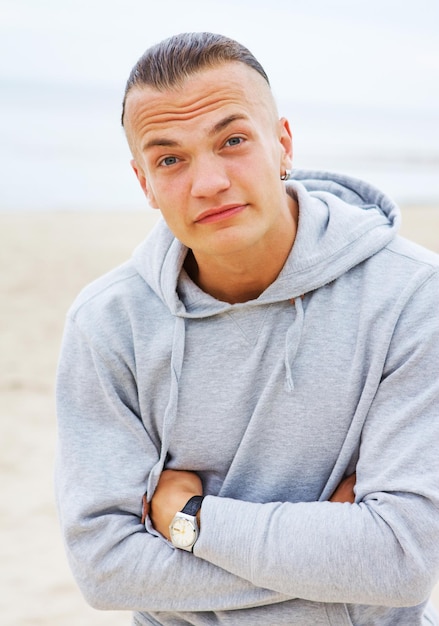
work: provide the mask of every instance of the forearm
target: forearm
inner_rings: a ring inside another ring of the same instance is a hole
[[[97,609],[156,611],[216,611],[240,609],[281,602],[288,599],[283,595],[273,591],[263,589],[191,554],[171,547],[164,541],[146,533],[143,527],[125,515],[106,515],[76,524],[66,529],[69,559],[78,584],[86,600]],[[191,585],[191,593],[187,594],[189,580]]]
[[[435,578],[430,565],[434,564],[434,555],[429,556],[427,547],[437,536],[436,530],[419,520],[416,503],[406,503],[408,517],[412,514],[418,520],[416,532],[411,535],[404,526],[409,519],[397,520],[398,514],[391,511],[394,505],[391,495],[378,506],[363,504],[336,504],[324,502],[289,504],[285,503],[257,504],[212,497],[205,498],[202,509],[202,531],[194,550],[195,555],[259,586],[272,589],[289,596],[315,601],[403,606],[420,602],[427,596]],[[419,542],[423,542],[424,558],[419,558]],[[381,506],[383,517],[377,512]]]

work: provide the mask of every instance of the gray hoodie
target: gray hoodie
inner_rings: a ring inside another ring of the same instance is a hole
[[[299,202],[299,227],[293,248],[277,280],[255,300],[231,306],[202,292],[182,269],[187,250],[161,221],[129,261],[84,289],[68,314],[58,373],[59,436],[56,475],[58,507],[70,565],[85,598],[98,609],[133,609],[135,625],[224,624],[322,626],[409,626],[438,624],[427,599],[439,573],[439,321],[439,263],[438,256],[397,236],[400,212],[391,200],[364,182],[338,175],[298,171],[287,189]],[[194,470],[201,476],[206,497],[202,505],[201,534],[192,554],[173,548],[149,523],[140,523],[142,494],[151,498],[163,468]],[[327,502],[339,481],[357,469],[356,504]]]

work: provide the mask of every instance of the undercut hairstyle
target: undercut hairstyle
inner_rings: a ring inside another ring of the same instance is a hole
[[[123,126],[127,96],[134,87],[150,86],[159,91],[167,90],[181,86],[187,77],[201,70],[215,67],[226,62],[242,62],[259,73],[269,86],[269,80],[262,66],[246,47],[234,40],[224,36],[207,32],[196,32],[194,33],[184,33],[173,36],[147,49],[134,66],[127,81],[123,100],[121,121]]]

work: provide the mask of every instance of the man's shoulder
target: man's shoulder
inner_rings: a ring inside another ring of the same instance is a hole
[[[439,294],[439,254],[401,236],[396,236],[391,242],[371,259],[368,264],[371,269],[376,281],[384,286],[383,293],[386,293],[387,297],[397,298],[404,293],[408,297],[424,287],[428,298],[436,300]]]
[[[91,308],[95,306],[100,307],[107,300],[121,295],[127,291],[128,283],[141,279],[130,260],[113,269],[89,283],[79,293],[70,308],[69,314],[75,318],[83,308]]]
[[[388,245],[386,249],[398,258],[400,263],[406,263],[415,267],[423,267],[434,272],[439,269],[439,254],[412,241],[401,236],[396,236]]]
[[[149,310],[153,311],[158,307],[163,315],[163,305],[151,288],[135,268],[134,263],[130,260],[98,278],[83,288],[74,301],[67,315],[82,326],[88,326],[96,324],[117,325],[121,319],[135,316],[141,313],[146,316]]]

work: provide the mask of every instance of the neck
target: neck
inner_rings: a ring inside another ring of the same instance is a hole
[[[206,260],[201,258],[192,251],[188,254],[185,264],[185,268],[190,277],[204,292],[208,293],[217,299],[232,304],[249,301],[258,298],[276,279],[283,267],[294,243],[297,229],[298,213],[298,207],[296,202],[291,199],[290,210],[284,219],[280,219],[279,224],[272,234],[250,250],[244,250],[238,254],[219,256]]]

